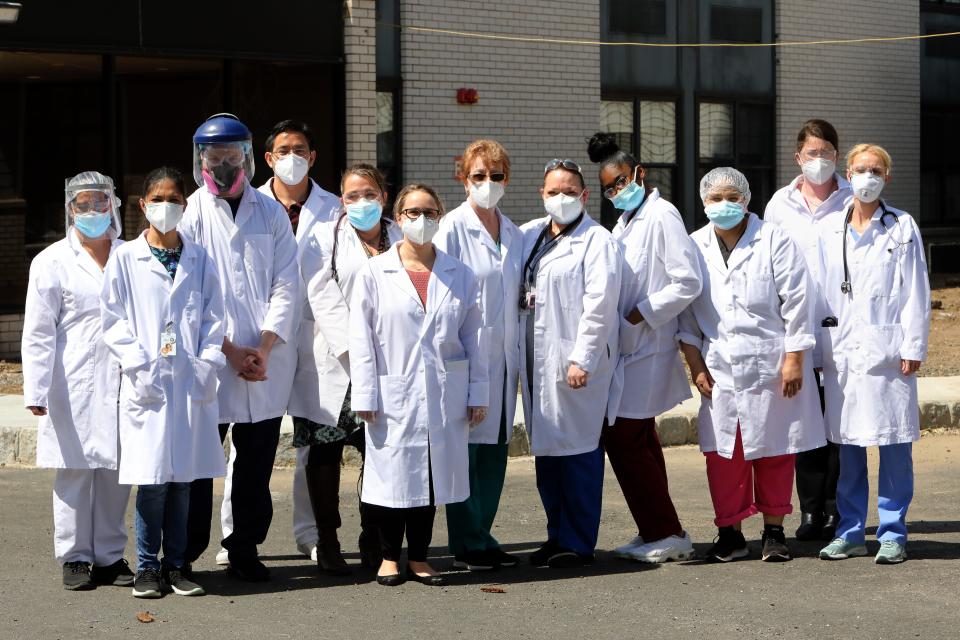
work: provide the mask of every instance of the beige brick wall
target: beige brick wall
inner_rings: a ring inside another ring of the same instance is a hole
[[[403,181],[423,181],[437,188],[449,209],[463,201],[463,187],[454,180],[454,160],[471,140],[489,136],[504,144],[511,156],[512,177],[501,208],[517,223],[543,215],[539,193],[544,163],[553,157],[570,157],[583,164],[589,181],[596,188],[596,168],[587,165],[586,140],[598,126],[600,91],[600,62],[598,48],[480,40],[405,30],[401,35],[403,90]],[[401,20],[403,24],[498,34],[591,39],[599,38],[599,0],[531,0],[521,3],[498,3],[492,10],[490,4],[434,0],[401,0]],[[456,92],[459,87],[476,88],[479,93],[479,103],[470,107],[456,104]],[[592,211],[599,217],[598,192],[591,195]]]
[[[359,162],[376,164],[376,67],[375,0],[344,0],[344,30],[346,97],[346,158],[348,166]]]
[[[0,315],[0,359],[14,359],[19,360],[21,353],[21,339],[23,327],[23,320],[24,316],[21,312],[20,314],[6,314]]]
[[[778,175],[781,183],[786,183],[800,172],[793,159],[797,131],[806,119],[819,116],[832,123],[838,130],[842,155],[857,142],[871,142],[883,145],[893,156],[893,180],[885,190],[884,197],[893,206],[917,214],[919,209],[920,115],[920,43],[910,41],[833,46],[783,47],[777,50],[777,123]],[[777,0],[776,5],[776,30],[781,41],[893,36],[917,33],[919,28],[919,2],[903,0],[875,0],[865,5],[831,0]]]

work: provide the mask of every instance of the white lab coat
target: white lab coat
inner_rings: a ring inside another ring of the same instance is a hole
[[[282,416],[286,411],[296,367],[300,291],[296,241],[286,212],[278,202],[247,185],[234,221],[229,204],[202,188],[192,194],[178,229],[183,237],[202,246],[215,264],[223,298],[224,318],[224,335],[238,346],[258,347],[262,331],[271,331],[278,336],[268,359],[267,381],[246,382],[228,365],[220,370],[218,392],[220,423],[251,423]]]
[[[103,341],[100,317],[100,293],[104,273],[82,246],[71,225],[65,237],[41,251],[31,263],[26,300],[22,344],[24,405],[46,407],[48,415],[39,417],[37,435],[37,467],[81,469],[116,469],[118,458],[117,403],[121,371]],[[114,239],[110,255],[123,243]]]
[[[824,304],[822,290],[824,279],[820,262],[820,227],[831,214],[845,209],[845,204],[853,195],[849,181],[839,174],[834,175],[838,187],[829,197],[811,212],[800,190],[803,182],[803,176],[798,176],[789,184],[775,192],[765,210],[763,219],[784,229],[800,248],[804,256],[809,273],[813,282],[818,310],[822,309]],[[813,352],[814,366],[819,367],[823,364],[819,340]],[[815,328],[819,328],[819,318],[815,318]]]
[[[812,286],[801,251],[781,228],[764,222],[751,212],[747,227],[725,266],[713,225],[708,224],[692,234],[699,256],[704,288],[699,296],[680,316],[680,340],[699,348],[715,382],[711,398],[702,397],[698,423],[700,449],[704,452],[715,451],[724,458],[732,458],[738,425],[742,436],[744,455],[747,460],[801,452],[826,445],[825,430],[809,352],[803,358],[803,383],[799,394],[789,399],[781,393],[781,370],[786,352],[811,351],[815,342]]]
[[[214,265],[202,248],[185,239],[174,281],[151,251],[144,234],[120,248],[107,266],[102,293],[104,340],[122,367],[119,428],[122,453],[119,470],[121,484],[148,485],[224,476],[226,469],[218,432],[217,371],[227,364],[221,349],[223,340],[222,299]],[[172,356],[160,356],[161,334],[171,325],[176,335],[176,353]]]
[[[608,402],[611,380],[618,358],[619,321],[617,308],[621,279],[622,260],[617,243],[607,231],[584,212],[582,221],[570,234],[558,240],[557,245],[541,259],[536,277],[532,380],[528,377],[527,350],[527,312],[520,314],[520,377],[526,425],[531,443],[531,453],[538,456],[565,456],[588,452],[597,449]],[[548,216],[524,224],[521,228],[524,238],[523,261],[525,265],[541,233],[550,222]],[[589,374],[586,387],[574,389],[567,384],[567,370],[574,362]]]
[[[295,371],[286,410],[292,416],[306,418],[315,421],[320,409],[318,368],[313,349],[315,330],[314,317],[306,298],[306,286],[301,278],[300,286],[299,313],[300,321],[298,333]],[[340,198],[326,191],[311,179],[311,189],[307,199],[301,209],[295,236],[298,248],[298,262],[316,226],[337,219],[341,210]],[[257,190],[273,199],[272,181],[276,179],[272,177]]]
[[[317,318],[311,349],[311,360],[316,363],[314,373],[321,381],[313,391],[318,397],[317,409],[306,417],[319,424],[336,425],[350,381],[349,343],[350,313],[349,305],[358,273],[369,258],[356,232],[345,216],[341,221],[326,222],[315,226],[301,253],[301,271],[313,317]],[[394,222],[385,218],[381,222],[386,225],[391,247],[402,239],[402,232]],[[338,280],[334,282],[332,258],[335,232],[337,236],[336,264]]]
[[[853,295],[842,294],[840,287],[844,279],[843,245],[845,210],[830,216],[821,227],[827,313],[838,318],[838,327],[821,329],[826,415],[829,440],[836,443],[868,446],[913,442],[920,438],[917,375],[903,376],[900,370],[900,359],[925,361],[930,327],[930,290],[922,241],[916,224],[909,214],[888,206],[887,210],[896,216],[896,223],[889,214],[884,220],[891,229],[885,230],[881,223],[882,210],[878,209],[868,227],[857,242],[848,233],[847,255]]]
[[[498,444],[502,417],[506,426],[506,442],[510,441],[516,412],[519,368],[519,307],[520,277],[523,237],[518,227],[498,210],[500,221],[499,248],[467,201],[441,218],[440,229],[434,240],[435,246],[469,266],[479,280],[484,328],[488,337],[490,404],[486,418],[470,432],[470,444]]]
[[[377,411],[377,419],[366,426],[366,454],[361,501],[397,509],[429,505],[431,474],[436,505],[461,502],[469,497],[468,448],[468,406],[488,406],[488,365],[476,277],[463,263],[438,250],[428,288],[425,310],[395,247],[367,261],[356,276],[351,304],[349,347],[352,387],[351,398],[353,411]]]
[[[671,203],[661,198],[657,189],[653,189],[638,210],[623,212],[611,233],[619,243],[624,261],[619,304],[619,358],[611,386],[608,416],[611,423],[617,418],[644,419],[655,417],[691,397],[688,377],[681,361],[676,338],[679,315],[701,292],[701,278],[698,256],[679,213]],[[626,318],[637,307],[645,319],[634,326]]]

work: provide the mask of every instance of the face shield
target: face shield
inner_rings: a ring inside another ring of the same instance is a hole
[[[193,173],[196,184],[218,197],[233,198],[241,194],[246,185],[254,176],[254,163],[252,137],[249,131],[236,117],[229,114],[219,114],[208,119],[196,132],[193,139]]]
[[[87,171],[65,181],[65,229],[68,230],[72,226],[82,235],[90,239],[97,239],[108,233],[113,240],[119,237],[122,229],[120,219],[121,202],[115,193],[114,183],[111,178],[94,171]]]

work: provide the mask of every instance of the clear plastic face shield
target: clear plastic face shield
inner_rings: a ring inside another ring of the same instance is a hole
[[[233,142],[195,143],[193,155],[193,174],[198,187],[205,188],[211,193],[219,197],[232,198],[241,194],[246,183],[253,179],[255,167],[251,140]]]
[[[111,178],[100,173],[91,171],[82,173],[65,181],[65,226],[67,230],[72,226],[87,239],[97,239],[108,233],[113,240],[120,236],[122,230],[120,218],[121,203],[115,192],[114,184]]]

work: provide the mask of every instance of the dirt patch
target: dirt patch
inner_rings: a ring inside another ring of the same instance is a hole
[[[0,394],[4,395],[11,394],[18,395],[22,394],[23,383],[22,368],[20,363],[9,362],[0,360]]]
[[[919,374],[923,376],[951,376],[960,375],[960,286],[959,277],[938,278],[933,281],[934,286],[941,285],[932,291],[933,309],[931,313],[931,329],[928,350],[928,358],[921,368]],[[954,286],[945,287],[948,283]]]

